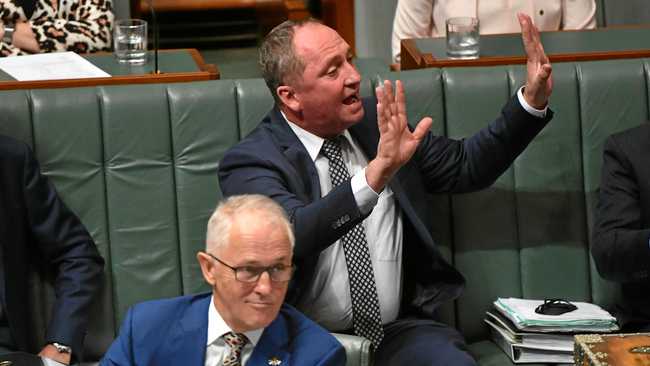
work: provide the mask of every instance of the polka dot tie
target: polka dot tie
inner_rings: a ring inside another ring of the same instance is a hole
[[[371,341],[376,348],[381,342],[384,336],[383,331],[379,303],[374,274],[364,228],[360,222],[340,239],[343,246],[348,271],[352,304],[354,330],[357,335],[365,337]],[[341,136],[334,139],[325,140],[321,151],[329,161],[329,172],[332,185],[335,187],[350,179],[350,175],[343,161],[341,149]]]
[[[226,344],[230,347],[230,351],[226,357],[223,362],[223,366],[241,366],[241,355],[242,351],[248,340],[244,334],[238,333],[229,332],[225,334],[224,333],[223,338]]]

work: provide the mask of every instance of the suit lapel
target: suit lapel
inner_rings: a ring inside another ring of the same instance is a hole
[[[201,298],[191,303],[184,313],[182,318],[177,321],[164,347],[161,347],[159,352],[153,358],[153,364],[166,364],[196,366],[203,366],[205,363],[205,354],[207,337],[208,317],[208,308],[212,297],[209,295]]]
[[[255,348],[248,362],[249,365],[287,366],[291,364],[291,356],[288,349],[289,336],[288,329],[288,325],[283,316],[281,311],[276,318],[270,325],[266,327]]]
[[[282,149],[285,156],[296,172],[296,174],[305,184],[304,188],[311,201],[316,200],[321,196],[319,179],[315,165],[305,148],[288,124],[276,106],[270,113],[270,131],[277,140],[279,145]]]

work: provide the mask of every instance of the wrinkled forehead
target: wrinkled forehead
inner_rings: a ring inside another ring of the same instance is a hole
[[[226,245],[232,249],[237,251],[248,250],[258,251],[264,253],[269,247],[273,247],[277,249],[286,249],[291,252],[289,237],[285,225],[283,225],[281,220],[267,214],[256,212],[241,214],[233,219],[230,234],[230,240]]]
[[[296,54],[303,62],[306,65],[313,62],[322,61],[324,57],[339,53],[347,54],[349,51],[349,46],[340,36],[336,31],[324,25],[317,23],[308,23],[296,29],[293,38],[293,46]]]

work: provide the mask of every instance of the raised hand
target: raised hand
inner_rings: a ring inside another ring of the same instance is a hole
[[[526,85],[524,91],[524,97],[527,103],[533,107],[539,109],[543,109],[547,104],[552,91],[553,84],[552,75],[552,67],[541,43],[539,32],[528,15],[521,13],[517,14],[522,33],[522,39],[527,58],[527,76]]]
[[[409,131],[406,109],[406,104],[403,86],[400,80],[396,81],[396,91],[394,95],[391,81],[385,80],[383,87],[376,87],[377,102],[377,121],[380,133],[380,138],[376,158],[371,161],[366,169],[366,179],[371,188],[379,193],[399,168],[411,159],[419,144],[431,126],[433,120],[428,117],[423,118],[418,124],[413,132]]]

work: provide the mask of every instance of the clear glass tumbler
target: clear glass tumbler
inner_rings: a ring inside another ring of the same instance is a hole
[[[479,57],[480,50],[479,19],[472,17],[453,17],[446,20],[446,50],[448,58],[461,59],[474,59]]]
[[[141,19],[126,19],[115,21],[113,35],[114,54],[119,63],[123,63],[133,65],[141,65],[146,63],[147,55],[147,22]]]

